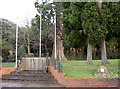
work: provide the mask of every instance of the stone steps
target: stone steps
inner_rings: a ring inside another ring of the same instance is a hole
[[[37,80],[41,79],[45,79],[54,78],[51,76],[25,76],[21,75],[23,76],[19,75],[21,76],[17,75],[18,76],[12,75],[13,76],[9,75],[7,76],[3,76],[3,78],[9,78],[13,79],[11,78],[15,79],[19,78],[17,79],[36,79]]]
[[[53,77],[52,75],[48,74],[36,74],[38,75],[34,74],[13,74],[9,75],[4,75],[1,77],[32,77],[36,78],[37,77],[38,78],[46,76]]]
[[[14,80],[25,81],[38,81],[51,82],[58,82],[56,80],[48,79],[50,80],[46,79],[37,79],[25,78],[17,78],[13,77],[15,78],[11,77],[13,78],[2,78],[2,80],[12,80],[16,81]]]
[[[29,70],[31,71],[19,71],[13,72],[10,74],[47,74],[43,71],[33,71]]]
[[[13,72],[9,75],[4,75],[2,76],[2,80],[6,80],[15,81],[41,81],[45,82],[58,83],[58,81],[54,79],[54,77],[50,74],[52,73],[46,73],[39,71],[21,71],[17,72]]]

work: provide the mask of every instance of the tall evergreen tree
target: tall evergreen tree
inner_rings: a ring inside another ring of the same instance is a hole
[[[59,61],[67,60],[64,54],[63,40],[62,31],[62,23],[61,19],[62,15],[62,8],[61,3],[50,3],[46,0],[44,3],[39,6],[39,4],[37,1],[35,4],[36,7],[39,8],[38,11],[38,13],[41,7],[43,9],[42,12],[44,15],[42,19],[43,21],[43,23],[42,23],[44,27],[43,28],[43,29],[47,29],[48,31],[52,32],[53,37],[54,39],[54,27],[53,29],[54,25],[53,27],[55,16],[55,12],[56,14],[56,20],[57,28],[56,26],[57,32],[56,36],[57,34],[57,46],[56,44],[57,48],[56,46],[57,50],[57,59],[59,59]],[[53,45],[53,50],[54,50],[54,46]],[[49,27],[52,26],[52,28]],[[54,55],[54,51],[53,52]]]

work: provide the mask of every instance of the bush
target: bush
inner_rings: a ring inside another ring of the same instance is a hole
[[[13,55],[9,55],[8,58],[10,60],[14,60],[15,58],[15,54],[11,54]]]
[[[34,53],[30,53],[25,56],[27,57],[34,57]]]
[[[0,56],[0,63],[3,59],[2,56]]]
[[[25,47],[23,46],[19,48],[18,51],[18,59],[20,59],[24,56],[26,55]]]
[[[120,53],[116,50],[112,50],[108,48],[107,51],[108,60],[109,59],[115,59],[119,58],[118,54]]]

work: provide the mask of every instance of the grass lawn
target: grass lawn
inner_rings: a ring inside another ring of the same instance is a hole
[[[78,78],[95,78],[100,77],[102,76],[100,74],[98,77],[97,70],[101,64],[101,60],[93,60],[93,65],[87,65],[85,60],[80,60],[82,61],[70,61],[62,62],[63,68],[63,73],[65,73],[67,77]],[[109,64],[104,65],[108,70],[109,71],[113,71],[111,72],[110,72],[109,76],[107,75],[108,76],[103,76],[101,77],[118,77],[118,59],[114,59],[112,60],[113,59],[107,61],[111,64]],[[112,76],[111,75],[111,74],[112,72]]]
[[[13,67],[15,67],[15,62],[12,62],[8,63],[2,63],[2,68]]]

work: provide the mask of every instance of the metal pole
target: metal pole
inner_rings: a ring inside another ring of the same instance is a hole
[[[56,48],[57,43],[56,34],[56,11],[55,14],[55,39],[54,37],[55,43],[55,60],[57,58],[57,54],[56,50],[57,46]]]
[[[41,13],[42,11],[40,9],[40,37],[39,50],[39,57],[41,57],[41,16],[42,18]]]
[[[41,29],[42,17],[42,7],[40,10],[40,14],[39,12],[40,16],[40,35],[39,40],[40,38],[39,47],[39,57],[41,57],[41,47],[42,49],[41,44]],[[44,0],[41,0],[41,5],[43,1]],[[36,0],[37,2],[39,1],[37,0]],[[40,2],[39,3],[40,5]]]
[[[18,37],[18,22],[16,25],[16,63],[15,67],[17,67],[17,53],[18,45],[17,47]],[[18,19],[18,18],[17,17],[17,19]]]

